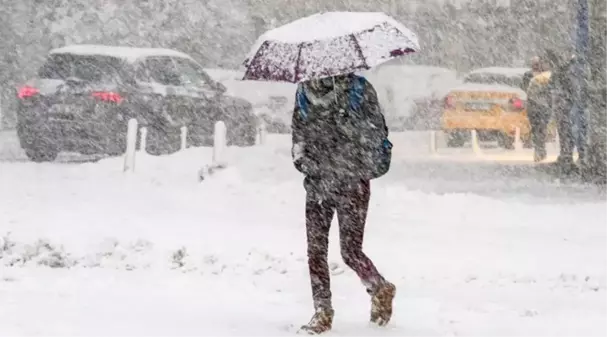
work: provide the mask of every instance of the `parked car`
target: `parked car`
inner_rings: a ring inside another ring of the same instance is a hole
[[[225,87],[211,78],[196,61],[186,54],[174,50],[154,48],[139,48],[93,45],[72,45],[50,51],[43,65],[39,68],[37,77],[27,82],[18,92],[17,130],[21,145],[30,159],[37,162],[54,160],[60,151],[78,152],[84,154],[98,154],[119,155],[125,152],[127,120],[133,118],[148,129],[147,151],[154,155],[166,154],[178,151],[180,144],[180,130],[183,125],[188,127],[188,146],[203,146],[212,144],[214,123],[221,120],[226,123],[228,134],[228,145],[250,146],[255,144],[258,121],[249,102],[242,99],[225,95]]]
[[[255,81],[236,79],[226,79],[221,82],[227,87],[227,93],[231,95],[245,99],[252,104],[256,115],[259,117],[261,123],[264,123],[269,133],[291,133],[291,126],[292,116],[295,100],[296,85],[291,83],[287,83],[263,81]]]
[[[515,139],[515,132],[518,127],[521,138],[526,146],[530,146],[530,126],[527,115],[526,108],[527,95],[521,88],[524,73],[529,70],[525,68],[508,68],[493,67],[474,70],[465,76],[462,85],[452,88],[444,99],[444,105],[442,111],[442,129],[446,132],[448,147],[461,147],[470,137],[470,130],[477,130],[480,140],[496,140],[501,147],[512,149]]]
[[[204,68],[204,70],[207,74],[211,76],[211,78],[217,82],[223,83],[224,81],[235,80],[241,80],[244,76],[244,72],[242,71],[232,69],[214,68]]]
[[[292,100],[285,96],[275,95],[270,95],[267,101],[256,106],[255,107],[258,115],[263,123],[265,123],[266,128],[269,133],[285,134],[291,132],[291,128],[293,105]]]
[[[392,130],[421,130],[440,129],[440,118],[442,110],[442,102],[449,89],[461,83],[456,71],[446,68],[421,65],[407,65],[394,60],[386,63],[370,71],[364,73],[374,85],[385,113],[387,122]]]

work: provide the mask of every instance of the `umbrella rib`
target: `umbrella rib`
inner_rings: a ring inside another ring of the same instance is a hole
[[[300,72],[300,68],[299,64],[300,64],[301,55],[304,43],[303,42],[298,45],[298,53],[295,65],[294,76],[294,81],[295,83],[298,81],[298,77]]]
[[[364,68],[368,69],[369,67],[366,61],[361,47],[354,34],[350,34],[350,37],[354,44],[355,49],[363,64],[362,64]]]
[[[251,59],[250,58],[249,64],[247,67],[244,78],[246,78],[251,75],[251,68],[250,68],[252,64],[257,58],[264,49],[266,49],[269,43],[268,41],[264,41],[263,43]]]

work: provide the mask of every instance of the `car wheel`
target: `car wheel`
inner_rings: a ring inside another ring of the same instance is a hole
[[[260,122],[256,118],[251,118],[246,121],[243,121],[239,124],[233,123],[227,124],[227,145],[229,146],[248,147],[256,145]]]
[[[251,126],[245,129],[242,129],[238,132],[229,136],[232,139],[228,139],[228,145],[231,145],[241,147],[248,147],[256,145],[257,137],[257,128]]]
[[[155,156],[171,154],[180,150],[181,140],[180,130],[175,128],[161,128],[153,126],[148,126],[147,130],[146,151],[150,154]]]
[[[55,160],[58,156],[59,152],[57,148],[49,145],[42,145],[40,146],[34,146],[30,148],[26,148],[25,151],[26,155],[31,161],[39,163],[42,162],[51,162]]]
[[[212,126],[209,126],[207,121],[207,125],[203,124],[193,124],[188,127],[187,141],[189,146],[194,147],[208,147],[213,145],[213,131]]]
[[[498,145],[503,148],[508,150],[512,150],[514,149],[515,137],[502,133],[501,132],[498,136]]]
[[[465,143],[466,139],[463,132],[461,131],[448,131],[447,134],[447,146],[451,148],[456,148],[463,147]]]
[[[41,134],[32,129],[25,123],[18,123],[17,128],[17,133],[21,146],[24,150],[28,159],[34,162],[47,162],[54,161],[60,152],[56,145],[52,144],[47,135]]]
[[[122,155],[126,152],[127,144],[127,137],[128,129],[126,124],[116,124],[108,133],[111,137],[108,137],[108,141],[103,151],[106,154],[110,156],[118,156]],[[139,149],[140,137],[140,128],[138,128],[136,138],[136,149]]]
[[[244,140],[244,146],[254,146],[256,145],[257,137],[257,131],[258,130],[254,129],[253,130],[247,133]]]

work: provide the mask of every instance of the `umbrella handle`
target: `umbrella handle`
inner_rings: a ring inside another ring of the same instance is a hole
[[[336,87],[335,76],[332,76],[333,85],[333,89],[335,102],[336,104],[338,103],[337,92]]]

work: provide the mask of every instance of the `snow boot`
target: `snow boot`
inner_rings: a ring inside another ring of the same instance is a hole
[[[396,288],[394,284],[387,282],[382,284],[372,296],[371,321],[379,326],[384,326],[388,324],[391,318],[393,309],[393,300],[395,296],[396,292]]]
[[[534,155],[534,162],[538,163],[544,161],[547,157],[547,152],[545,148],[543,149],[539,149],[535,150]]]
[[[312,335],[318,335],[331,330],[334,314],[334,309],[319,308],[314,315],[308,324],[301,327],[300,331],[307,334]]]

